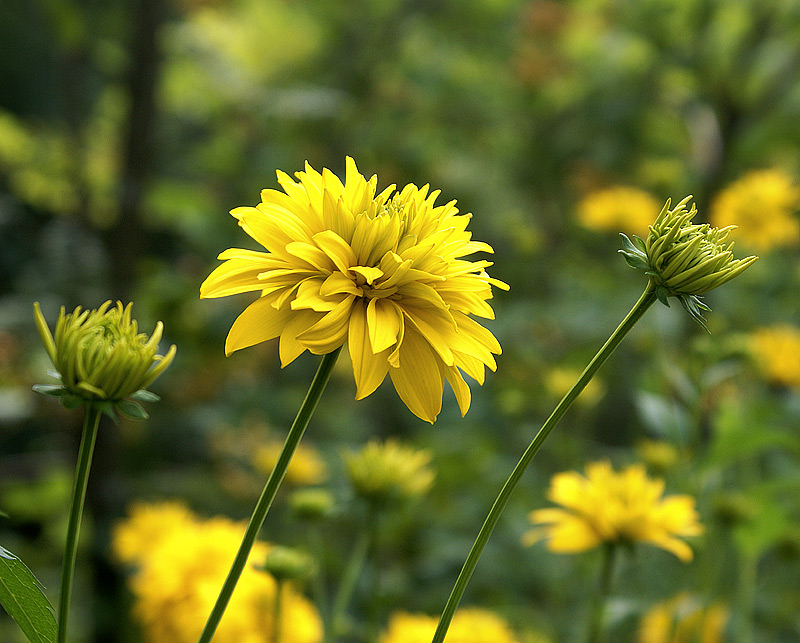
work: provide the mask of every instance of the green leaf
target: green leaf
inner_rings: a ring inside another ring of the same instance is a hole
[[[15,620],[31,643],[51,643],[56,640],[57,628],[52,607],[42,591],[40,583],[20,559],[0,547],[0,603],[8,614]]]
[[[128,400],[119,400],[115,406],[116,410],[123,416],[129,419],[136,420],[145,420],[150,417],[147,413],[137,402]]]

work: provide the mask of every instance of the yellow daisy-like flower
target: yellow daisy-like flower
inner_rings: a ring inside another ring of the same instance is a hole
[[[493,319],[491,285],[505,289],[509,286],[487,275],[488,261],[468,261],[463,258],[476,252],[493,252],[489,245],[472,240],[466,229],[471,215],[459,215],[454,201],[435,207],[439,192],[409,184],[398,192],[393,185],[376,195],[377,176],[366,180],[348,156],[345,183],[325,168],[321,174],[306,164],[305,171],[296,172],[297,183],[280,170],[277,174],[282,191],[267,189],[261,192],[261,203],[255,207],[240,207],[230,211],[244,230],[268,251],[262,252],[230,248],[218,256],[225,261],[201,285],[201,297],[218,297],[253,291],[262,293],[235,321],[226,339],[226,354],[278,337],[281,365],[286,366],[306,350],[318,355],[330,353],[347,342],[357,387],[356,400],[372,394],[388,373],[400,397],[413,413],[432,424],[440,411],[444,381],[450,382],[463,415],[470,405],[470,392],[461,372],[483,384],[485,366],[496,369],[494,356],[502,351],[494,336],[470,316]]]
[[[578,205],[577,213],[579,222],[586,228],[598,231],[623,232],[642,235],[646,233],[650,224],[654,221],[661,209],[661,203],[648,193],[637,188],[622,186],[616,186],[593,192],[584,197]]]
[[[672,599],[656,605],[645,614],[639,627],[638,643],[685,643],[691,641],[702,643],[721,643],[725,640],[724,633],[730,615],[727,607],[720,603],[714,603],[705,607],[686,593],[682,593]]]
[[[552,479],[547,498],[565,508],[547,508],[531,512],[530,519],[537,527],[524,535],[524,543],[530,545],[545,539],[550,550],[560,553],[576,553],[591,549],[605,543],[649,543],[673,553],[684,562],[690,561],[693,555],[692,550],[680,537],[695,536],[703,532],[695,507],[695,499],[688,495],[678,495],[662,498],[665,483],[661,480],[648,478],[643,465],[633,465],[616,474],[609,462],[598,462],[587,465],[585,477],[575,471],[556,474]]]
[[[800,240],[800,222],[795,214],[800,203],[800,189],[789,175],[779,169],[767,169],[750,172],[721,191],[717,196],[711,208],[711,221],[714,226],[721,227],[732,225],[738,226],[737,237],[744,244],[764,251],[777,247],[796,246]]]
[[[504,620],[492,612],[477,608],[467,608],[458,611],[454,616],[447,634],[447,643],[518,643],[518,639]],[[428,643],[432,638],[438,623],[438,617],[396,611],[390,618],[388,627],[377,643]]]
[[[296,450],[287,468],[285,476],[286,482],[297,486],[314,485],[325,481],[327,477],[327,468],[316,449],[303,443],[297,445]],[[259,472],[269,475],[277,462],[284,443],[276,440],[258,445],[252,455],[252,463]]]
[[[751,352],[754,358],[769,381],[781,385],[791,387],[800,387],[800,329],[788,324],[757,329],[751,336],[750,342]]]
[[[222,517],[203,520],[177,502],[134,505],[130,517],[117,525],[113,533],[112,546],[117,558],[135,568],[129,584],[135,597],[134,613],[142,625],[148,643],[195,643],[207,618],[246,526]],[[214,638],[215,643],[270,643],[273,639],[276,580],[270,574],[257,570],[255,564],[263,562],[269,549],[267,543],[257,543]],[[317,643],[322,640],[322,624],[318,612],[290,583],[282,588],[281,639],[284,643]]]

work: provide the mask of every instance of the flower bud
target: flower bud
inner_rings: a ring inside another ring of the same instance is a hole
[[[292,580],[301,580],[312,574],[314,570],[314,561],[306,554],[296,549],[276,545],[269,550],[262,565],[257,565],[257,570],[269,572],[277,581]]]
[[[68,314],[61,308],[53,335],[50,330],[37,302],[34,306],[36,326],[57,372],[53,374],[61,380],[61,385],[53,386],[36,385],[36,391],[60,397],[63,404],[71,408],[84,404],[95,404],[113,418],[115,410],[134,419],[143,419],[148,416],[137,403],[124,399],[129,397],[139,401],[157,401],[158,397],[145,390],[171,363],[177,351],[174,344],[164,356],[157,354],[158,344],[162,336],[163,326],[159,320],[151,337],[137,331],[137,322],[131,319],[131,303],[124,307],[120,301],[113,309],[109,300],[95,310],[83,310],[80,306]]]
[[[329,516],[334,512],[336,502],[334,497],[328,490],[320,488],[304,488],[293,492],[289,498],[289,504],[293,513],[297,518],[305,520],[320,520]]]
[[[622,233],[624,248],[620,251],[632,267],[644,270],[651,280],[659,300],[668,306],[668,297],[675,296],[696,321],[705,327],[702,312],[710,310],[698,296],[719,286],[740,274],[758,258],[754,256],[734,260],[732,251],[734,243],[727,241],[728,235],[735,227],[714,228],[707,224],[694,225],[691,221],[697,212],[694,203],[689,211],[686,206],[692,197],[688,196],[670,210],[671,200],[667,200],[655,222],[650,227],[646,242],[634,235],[633,241]]]

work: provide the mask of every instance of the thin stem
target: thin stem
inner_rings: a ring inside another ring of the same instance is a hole
[[[334,600],[330,621],[333,632],[332,640],[337,641],[345,629],[345,615],[349,604],[353,596],[358,579],[366,561],[367,555],[371,545],[372,535],[371,529],[366,525],[353,549]]]
[[[301,439],[328,381],[342,347],[324,355],[304,400],[290,429],[275,466],[254,509],[239,549],[212,611],[197,643],[210,643],[247,561],[249,555],[285,474],[290,461]]]
[[[613,571],[617,548],[616,543],[610,542],[605,545],[603,552],[603,560],[598,591],[595,595],[592,607],[587,643],[600,643],[602,634],[603,614],[606,602],[610,593],[611,583],[613,576]]]
[[[85,407],[85,416],[81,442],[80,444],[72,497],[62,571],[58,614],[57,643],[65,643],[72,586],[80,530],[89,474],[98,430],[101,413],[93,404],[87,403]]]
[[[507,503],[514,488],[550,433],[591,379],[595,373],[612,353],[627,334],[656,300],[655,287],[649,282],[642,295],[627,315],[598,352],[592,359],[577,381],[560,401],[523,454],[498,495],[483,524],[464,564],[446,604],[431,643],[442,643],[449,627],[451,621],[481,555]]]
[[[275,596],[273,607],[273,630],[272,643],[280,643],[281,639],[282,613],[282,591],[284,583],[283,579],[276,579]]]

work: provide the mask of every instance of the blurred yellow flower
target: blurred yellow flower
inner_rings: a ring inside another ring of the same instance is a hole
[[[390,439],[383,443],[372,440],[359,451],[346,453],[344,457],[349,477],[356,494],[368,500],[377,502],[407,498],[424,494],[429,490],[436,475],[429,467],[432,456],[430,451],[422,449],[418,450],[401,444],[395,440]]]
[[[586,228],[599,231],[622,232],[641,235],[647,234],[648,227],[658,216],[662,204],[650,194],[637,188],[622,186],[616,186],[593,192],[583,198],[577,208],[578,220]]]
[[[246,525],[221,517],[202,520],[178,502],[153,503],[132,506],[129,518],[119,523],[113,531],[112,547],[117,558],[133,567],[130,586],[135,598],[134,613],[141,624],[148,643],[194,643],[198,638],[241,540]],[[276,583],[273,577],[247,564],[214,638],[215,643],[268,643],[272,641],[274,600]],[[322,638],[322,622],[315,608],[290,585],[286,585],[282,594],[282,642],[287,643],[318,643]],[[269,547],[266,543],[257,543],[251,556],[252,563],[263,562]]]
[[[800,225],[796,213],[797,208],[800,203],[800,190],[790,175],[776,168],[750,172],[728,186],[717,195],[711,207],[711,221],[714,226],[721,227],[732,225],[738,226],[736,237],[743,243],[755,249],[766,250],[783,246],[796,246],[800,240]]]
[[[305,171],[296,172],[297,182],[281,171],[277,179],[284,191],[263,189],[258,207],[240,207],[230,211],[244,230],[268,251],[229,249],[218,256],[225,261],[201,285],[201,297],[219,297],[247,292],[259,292],[261,296],[236,319],[226,339],[226,354],[278,337],[281,366],[287,365],[306,350],[324,355],[348,343],[356,385],[356,400],[370,395],[389,374],[400,399],[419,417],[433,424],[441,408],[444,380],[453,387],[462,415],[470,408],[470,391],[461,372],[483,384],[486,366],[496,369],[494,355],[502,351],[495,337],[471,317],[493,318],[491,285],[505,289],[507,285],[488,276],[489,261],[469,261],[463,258],[476,252],[493,252],[489,245],[472,240],[466,229],[471,215],[459,215],[454,201],[434,207],[439,192],[409,184],[399,191],[392,185],[376,195],[377,176],[367,181],[348,156],[345,184],[326,168],[320,173],[306,164]]]
[[[298,486],[308,486],[318,484],[326,480],[327,476],[327,468],[316,449],[303,443],[299,443],[288,466],[285,477],[286,482]],[[257,445],[252,456],[252,463],[259,472],[268,475],[272,472],[283,446],[283,441],[272,441]]]
[[[609,462],[597,462],[587,465],[585,477],[575,471],[556,474],[552,479],[547,498],[565,508],[546,508],[531,512],[530,519],[537,527],[526,533],[522,542],[529,545],[545,539],[550,550],[560,553],[576,553],[591,549],[605,543],[649,543],[672,553],[685,562],[691,561],[693,554],[691,548],[679,538],[701,534],[704,528],[698,521],[694,498],[688,495],[678,495],[661,498],[665,486],[662,480],[648,478],[643,465],[633,465],[616,474]]]
[[[456,611],[446,637],[447,643],[518,643],[518,639],[504,620],[490,611],[477,608],[467,608]],[[378,643],[430,643],[438,623],[438,617],[396,611],[390,618],[388,628],[378,640]]]
[[[544,382],[545,388],[550,395],[558,399],[564,396],[576,382],[582,373],[582,370],[566,367],[555,367],[549,371]],[[594,406],[603,396],[605,392],[604,386],[596,376],[588,382],[588,383],[576,401],[576,404],[588,407]]]
[[[725,640],[724,631],[729,619],[729,609],[718,602],[704,607],[686,593],[682,593],[672,599],[656,605],[645,614],[640,625],[638,643],[721,643]]]
[[[680,454],[677,448],[670,443],[662,440],[643,440],[636,445],[636,453],[652,471],[663,472],[672,468],[679,460]]]
[[[769,381],[780,385],[792,387],[800,387],[800,328],[786,324],[760,328],[753,332],[750,338],[750,350],[754,358]]]

